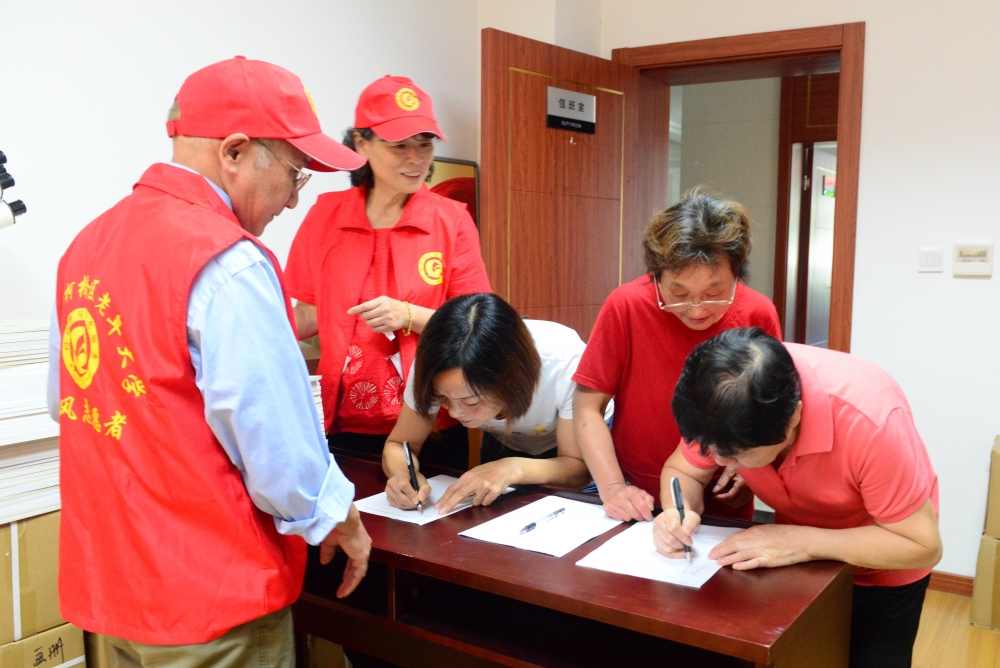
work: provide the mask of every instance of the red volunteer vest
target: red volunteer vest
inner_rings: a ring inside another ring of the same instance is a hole
[[[62,346],[60,364],[61,496],[59,587],[62,617],[84,629],[149,644],[193,644],[213,640],[235,626],[283,608],[298,597],[303,582],[306,548],[301,538],[278,535],[272,517],[253,505],[239,473],[207,425],[186,338],[187,302],[194,279],[209,260],[242,239],[250,239],[267,253],[281,281],[280,266],[272,254],[239,226],[237,219],[202,176],[159,163],[149,168],[128,196],[81,231],[62,258],[58,270],[57,305]]]
[[[305,218],[292,244],[287,265],[287,283],[290,296],[316,305],[322,354],[319,364],[326,431],[330,430],[340,402],[339,392],[344,365],[357,317],[347,315],[347,310],[357,305],[374,256],[375,236],[366,214],[366,188],[356,187],[349,190],[322,194]],[[396,299],[436,310],[451,297],[473,292],[492,292],[481,256],[478,233],[464,205],[431,192],[423,185],[409,200],[399,221],[388,234],[396,287]],[[397,330],[404,382],[408,376],[420,337],[414,333],[408,336]],[[457,424],[442,410],[438,424],[441,428]]]

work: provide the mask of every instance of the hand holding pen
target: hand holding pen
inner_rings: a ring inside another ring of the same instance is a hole
[[[424,476],[415,469],[419,464],[411,451],[410,460],[414,465],[415,482],[411,479],[409,466],[395,468],[395,473],[387,479],[386,488],[387,500],[391,506],[405,510],[417,509],[418,502],[422,505],[426,502],[431,493],[431,489]],[[405,450],[403,454],[405,462]]]
[[[680,481],[676,477],[671,480],[671,498],[674,502],[674,508],[666,508],[654,521],[653,532],[654,544],[659,553],[671,558],[690,558],[690,550],[693,543],[692,537],[700,524],[701,519],[699,514],[686,508],[682,510],[684,499],[680,489]]]

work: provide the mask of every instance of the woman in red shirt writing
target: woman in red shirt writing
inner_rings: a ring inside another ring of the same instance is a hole
[[[745,285],[751,247],[749,218],[743,206],[696,190],[650,221],[644,241],[647,274],[618,288],[605,300],[574,378],[578,386],[574,397],[574,427],[578,442],[609,517],[625,520],[651,520],[663,464],[680,442],[680,434],[670,407],[673,391],[689,352],[698,344],[729,328],[755,326],[778,338],[780,327],[776,311],[770,300]],[[706,493],[705,513],[750,520],[753,513],[752,496],[717,481]],[[612,428],[604,422],[604,408],[613,396],[616,405]]]
[[[453,296],[491,290],[481,256],[478,233],[465,205],[432,193],[424,186],[434,155],[434,139],[446,139],[436,123],[431,98],[406,77],[385,76],[364,89],[358,102],[354,127],[347,131],[344,143],[368,160],[368,164],[351,174],[353,189],[321,195],[302,223],[291,248],[285,277],[289,295],[297,300],[295,311],[299,339],[319,334],[322,355],[319,363],[325,423],[330,446],[379,454],[400,413],[405,380],[413,361],[419,335],[435,309]],[[458,425],[425,450],[425,460],[463,469],[467,466],[467,432]]]

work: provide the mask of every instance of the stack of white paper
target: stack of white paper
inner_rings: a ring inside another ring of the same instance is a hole
[[[47,362],[49,322],[44,320],[10,320],[0,322],[0,368],[25,364]]]
[[[639,522],[608,541],[578,562],[579,566],[655,580],[699,589],[721,568],[715,561],[708,558],[709,551],[726,538],[741,529],[704,526],[699,527],[693,537],[692,563],[688,564],[686,559],[671,559],[660,554],[655,547],[652,534],[653,522]]]
[[[324,417],[320,385],[321,376],[315,375],[311,375],[309,378],[315,404],[321,428],[325,434]]]
[[[561,557],[591,539],[608,531],[622,522],[606,517],[603,506],[552,496],[548,496],[489,521],[459,533],[459,535],[484,541]],[[531,524],[535,524],[535,528],[524,533],[520,531]],[[555,517],[548,519],[557,512]]]
[[[443,474],[426,479],[432,491],[423,506],[422,512],[416,509],[404,510],[392,506],[388,501],[386,491],[354,502],[359,511],[413,524],[422,525],[472,507],[471,495],[455,505],[451,511],[445,515],[440,515],[433,506],[444,494],[451,485],[459,479]],[[504,493],[512,492],[514,488],[508,487]]]
[[[47,355],[48,321],[17,320],[13,321],[0,321],[0,446],[54,437],[58,435],[58,425],[49,418],[47,411],[47,387],[48,364]]]
[[[0,525],[11,522],[60,509],[59,483],[59,462],[58,439],[52,438],[32,442],[9,445],[0,448]]]
[[[59,509],[59,477],[58,424],[50,418],[47,407],[48,355],[49,322],[45,320],[0,321],[0,525]]]

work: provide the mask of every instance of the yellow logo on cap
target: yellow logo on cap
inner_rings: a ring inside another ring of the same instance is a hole
[[[71,377],[81,389],[86,389],[90,385],[99,366],[100,358],[98,335],[95,322],[86,306],[73,310],[69,315],[62,339],[62,355],[63,361]]]
[[[420,102],[415,91],[410,88],[405,87],[398,90],[395,96],[395,100],[398,106],[403,110],[408,112],[417,110],[420,106]]]
[[[314,114],[318,117],[318,113],[315,106],[314,101],[310,93],[307,89],[303,88],[306,97]]]
[[[422,255],[418,262],[418,271],[422,279],[430,285],[440,285],[443,281],[443,256],[441,252],[429,252]]]

